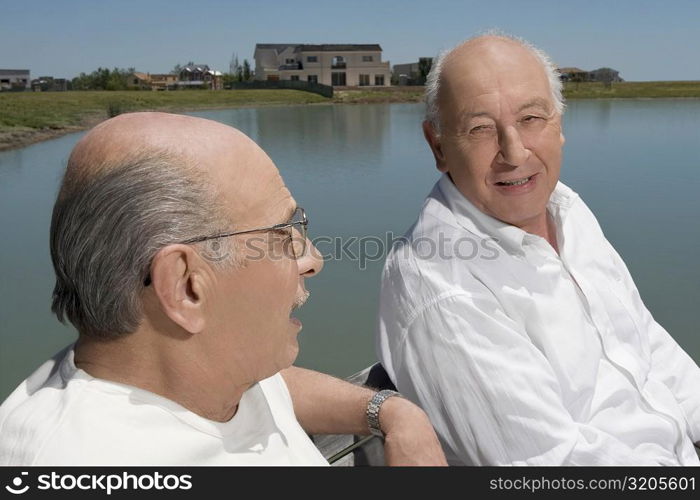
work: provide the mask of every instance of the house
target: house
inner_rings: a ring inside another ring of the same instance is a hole
[[[565,67],[561,68],[558,68],[560,75],[561,80],[564,82],[583,82],[588,81],[588,72],[579,68],[573,67]]]
[[[382,49],[379,44],[270,44],[256,44],[254,55],[255,61],[255,80],[280,80],[303,81],[335,86],[389,86],[391,82],[390,62],[381,60]]]
[[[170,90],[176,88],[178,79],[178,75],[172,74],[150,74],[151,79],[150,84],[152,90]]]
[[[131,89],[146,90],[151,89],[151,77],[148,73],[136,72],[132,72],[127,78],[127,88]]]
[[[32,90],[36,92],[57,91],[68,91],[68,80],[61,78],[55,78],[51,76],[42,76],[38,78],[31,81],[31,86]]]
[[[561,80],[565,82],[599,82],[608,83],[625,81],[619,76],[619,72],[611,68],[601,68],[591,71],[582,70],[582,69],[574,67],[559,68]]]
[[[0,69],[0,91],[5,90],[20,90],[29,89],[31,83],[30,70],[18,69]]]
[[[212,90],[219,90],[223,89],[223,74],[219,71],[214,70],[205,64],[189,64],[180,70],[177,86],[181,88],[204,88]]]
[[[618,82],[625,81],[619,76],[619,72],[611,68],[604,67],[589,72],[589,80],[594,81],[606,83]]]
[[[421,57],[418,61],[414,63],[398,64],[393,66],[392,77],[393,82],[398,85],[424,85],[428,74],[431,68],[433,59],[430,57]]]
[[[153,74],[138,72],[132,72],[127,79],[127,85],[129,89],[148,90],[171,90],[176,88],[178,83],[178,75],[172,74]],[[202,82],[198,82],[195,86],[201,86]]]

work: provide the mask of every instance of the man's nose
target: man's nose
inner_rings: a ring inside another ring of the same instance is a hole
[[[324,263],[323,257],[308,238],[307,239],[306,251],[302,257],[298,258],[297,263],[299,270],[299,274],[304,277],[310,277],[316,275],[322,270]]]
[[[499,136],[499,152],[497,157],[497,161],[514,166],[518,166],[522,165],[528,160],[531,153],[523,144],[519,133],[514,126],[508,126],[502,130]]]

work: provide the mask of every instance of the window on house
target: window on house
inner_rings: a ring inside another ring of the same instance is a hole
[[[346,67],[346,64],[344,59],[343,56],[336,56],[332,58],[332,63],[331,67],[341,69]]]
[[[299,75],[291,75],[290,78],[291,81],[299,81]]]
[[[384,75],[375,75],[375,85],[378,86],[384,86]]]
[[[373,60],[373,56],[369,55],[363,55],[362,57],[362,61],[365,62],[372,62]]]
[[[344,72],[332,72],[332,85],[335,86],[345,86],[346,84],[346,73]]]
[[[307,56],[307,62],[312,62],[314,63],[318,61],[317,58],[317,56]]]
[[[313,83],[318,83],[318,75],[308,75],[307,80],[308,82]]]
[[[295,59],[291,58],[287,58],[286,60],[285,58],[285,64],[294,64],[296,62]]]
[[[362,86],[369,86],[370,84],[370,75],[368,74],[360,74],[359,77],[359,85]]]

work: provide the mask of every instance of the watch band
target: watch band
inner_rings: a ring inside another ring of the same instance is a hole
[[[389,398],[395,396],[401,396],[401,394],[395,391],[386,389],[378,392],[372,397],[368,403],[366,411],[367,421],[370,432],[374,435],[383,438],[384,434],[381,428],[379,418],[379,414],[382,404]]]

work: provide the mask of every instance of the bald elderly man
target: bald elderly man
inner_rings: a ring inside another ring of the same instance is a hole
[[[322,465],[327,464],[306,433],[383,433],[388,464],[444,465],[444,455],[424,412],[405,399],[354,385],[314,372],[291,366],[298,353],[297,336],[303,325],[292,314],[309,297],[303,282],[321,271],[323,265],[306,236],[307,221],[269,157],[244,134],[226,125],[198,118],[157,113],[133,113],[110,119],[90,131],[73,149],[55,207],[51,227],[51,253],[56,274],[52,308],[60,320],[69,320],[79,332],[78,340],[39,368],[9,396],[0,408],[0,464],[25,465]]]
[[[593,214],[575,192],[559,181],[564,140],[561,124],[563,106],[559,76],[547,56],[525,42],[503,36],[482,36],[463,43],[435,60],[426,88],[427,108],[424,134],[442,177],[434,187],[404,245],[396,246],[388,257],[383,274],[378,335],[378,355],[397,388],[425,409],[440,437],[449,463],[488,465],[519,464],[546,465],[648,464],[673,465],[699,464],[693,444],[700,442],[700,369],[648,312],[622,259],[605,238]]]

